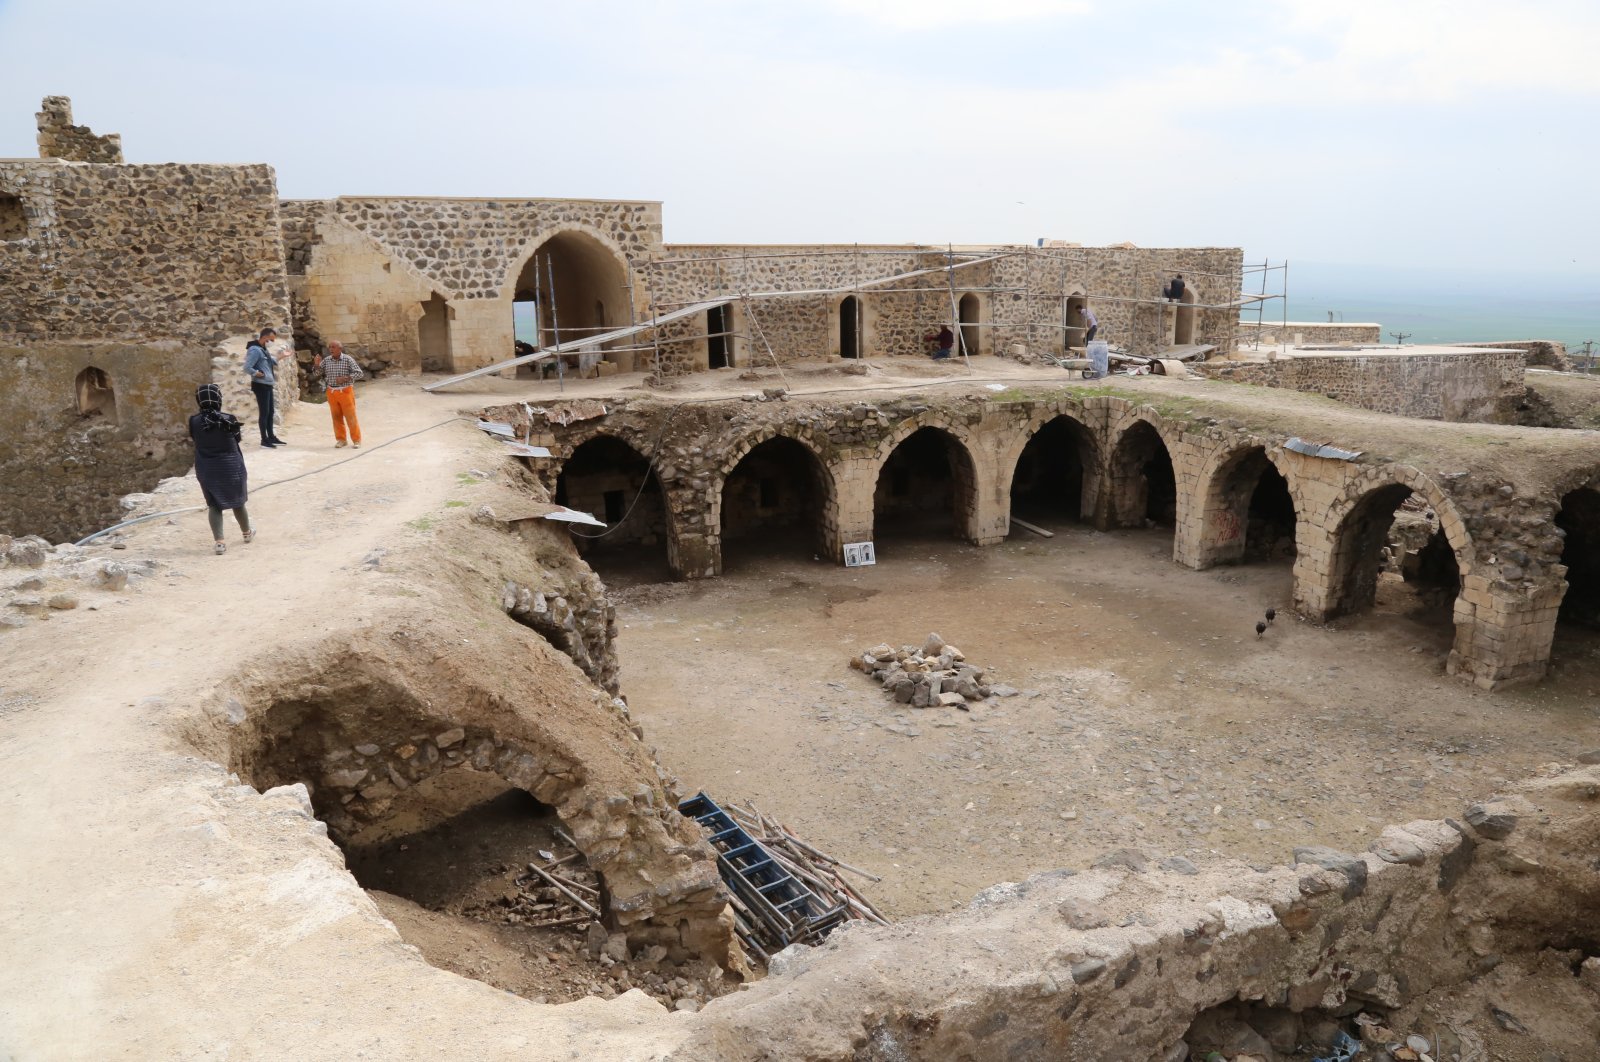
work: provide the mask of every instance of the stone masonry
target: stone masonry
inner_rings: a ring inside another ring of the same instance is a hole
[[[1251,490],[1266,461],[1284,477],[1296,509],[1294,601],[1300,613],[1318,622],[1370,607],[1377,551],[1364,530],[1383,501],[1414,495],[1436,519],[1460,573],[1450,670],[1487,688],[1536,679],[1544,673],[1565,584],[1561,537],[1552,523],[1560,496],[1521,496],[1512,484],[1484,480],[1468,470],[1428,472],[1406,464],[1315,458],[1282,448],[1286,436],[1249,434],[1202,415],[1165,415],[1116,395],[865,400],[844,404],[793,399],[776,405],[734,400],[674,408],[651,400],[617,403],[604,418],[563,426],[535,413],[532,441],[551,447],[559,462],[540,471],[551,478],[582,443],[605,436],[651,457],[665,512],[667,563],[678,578],[714,577],[722,572],[724,488],[750,450],[771,438],[787,438],[804,449],[808,469],[822,469],[821,495],[812,518],[823,555],[842,560],[844,543],[873,541],[882,471],[901,443],[926,428],[945,441],[950,458],[954,534],[978,546],[998,543],[1010,532],[1011,485],[1024,448],[1039,430],[1059,418],[1074,430],[1084,518],[1104,529],[1143,524],[1151,448],[1166,451],[1177,483],[1173,560],[1200,569],[1239,560]],[[485,415],[527,427],[522,406],[493,408]],[[1241,468],[1256,468],[1248,482],[1240,482]]]
[[[47,159],[0,161],[0,207],[9,206],[15,225],[0,229],[0,421],[12,428],[0,466],[0,532],[77,537],[120,518],[116,499],[184,471],[192,459],[185,429],[196,386],[235,373],[232,367],[213,370],[213,351],[231,337],[241,337],[268,323],[285,328],[288,312],[273,172],[267,165],[121,164],[120,143],[70,125],[69,101],[52,96],[41,111],[41,149]],[[246,420],[254,409],[233,407]]]
[[[1316,393],[1378,412],[1425,419],[1513,424],[1524,393],[1524,358],[1521,352],[1497,348],[1472,351],[1405,353],[1393,347],[1385,353],[1360,354],[1291,352],[1270,361],[1220,362],[1196,366],[1197,371],[1213,379]]]
[[[37,119],[39,152],[41,158],[55,158],[63,161],[120,164],[124,162],[120,134],[97,136],[86,126],[73,125],[71,100],[63,96],[44,97]]]

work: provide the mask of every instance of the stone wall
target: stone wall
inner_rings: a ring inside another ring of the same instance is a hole
[[[1282,344],[1299,346],[1344,345],[1382,345],[1381,323],[1312,322],[1290,321],[1264,321],[1259,326],[1254,322],[1246,320],[1239,325],[1239,343],[1243,345],[1253,343],[1268,345]]]
[[[1528,340],[1516,340],[1512,341],[1456,344],[1465,347],[1504,350],[1519,350],[1524,353],[1526,365],[1554,369],[1560,371],[1571,371],[1571,367],[1564,344],[1556,341]]]
[[[1234,863],[1206,867],[1133,849],[1107,853],[1089,869],[1059,869],[991,886],[960,911],[911,926],[849,926],[818,948],[792,947],[776,958],[764,980],[707,1008],[670,1059],[1179,1059],[1330,1057],[1334,1033],[1364,1010],[1402,1031],[1363,1046],[1358,1058],[1388,1057],[1381,1045],[1415,1030],[1437,1045],[1442,1031],[1462,1050],[1437,1050],[1438,1058],[1593,1057],[1600,965],[1591,928],[1600,914],[1598,769],[1591,767],[1536,779],[1453,818],[1389,825],[1362,852],[1298,846],[1278,866],[1253,868]],[[1535,989],[1531,972],[1543,966],[1555,972]],[[1237,1017],[1206,1021],[1213,1007]],[[1219,1030],[1243,1037],[1230,1043],[1215,1039]],[[1540,1050],[1554,1040],[1566,1051]]]
[[[41,158],[53,158],[65,161],[121,164],[123,160],[120,134],[97,136],[87,127],[73,124],[71,100],[63,96],[47,96],[42,102],[40,112],[36,115],[38,132],[38,145]]]
[[[192,457],[185,430],[195,387],[212,380],[217,345],[270,324],[285,329],[289,313],[274,174],[268,165],[120,164],[114,138],[97,138],[70,123],[70,106],[52,96],[41,114],[41,148],[52,154],[105,161],[0,160],[0,202],[10,220],[0,227],[0,424],[6,425],[7,445],[0,463],[0,531],[73,538],[116,520],[116,497],[150,489],[159,478],[182,472]]]
[[[1425,419],[1495,423],[1515,423],[1517,407],[1523,397],[1523,354],[1494,348],[1481,353],[1385,354],[1290,353],[1271,361],[1221,362],[1201,366],[1196,370],[1211,378],[1315,393],[1378,412]]]
[[[266,165],[98,165],[0,160],[0,192],[20,198],[28,230],[21,238],[0,242],[0,343],[71,339],[137,342],[153,339],[175,339],[204,347],[269,324],[283,328],[288,308],[273,170]]]
[[[1068,343],[1082,347],[1081,319],[1068,314],[1068,297],[1083,295],[1101,323],[1098,336],[1134,353],[1153,356],[1176,345],[1180,306],[1160,300],[1160,290],[1173,272],[1185,273],[1193,300],[1191,342],[1231,350],[1235,340],[1237,275],[1243,255],[1236,249],[1044,248],[1010,245],[949,250],[922,246],[868,245],[666,245],[663,260],[647,263],[648,287],[661,313],[720,294],[819,289],[829,293],[788,298],[758,298],[737,304],[738,364],[842,354],[841,318],[851,297],[860,304],[859,349],[863,357],[925,354],[924,334],[968,320],[975,326],[969,356],[1063,354]],[[706,369],[709,350],[703,336],[706,320],[698,317],[664,332],[663,368],[667,375]],[[855,289],[856,284],[920,270],[934,270],[921,276]],[[975,316],[962,316],[960,305],[968,297],[976,302]]]
[[[6,445],[0,448],[0,534],[39,534],[56,541],[75,539],[121,520],[120,495],[150,488],[163,477],[183,474],[193,461],[186,420],[195,409],[193,389],[210,378],[209,353],[203,348],[169,340],[144,343],[72,341],[0,345],[0,421],[5,424]],[[102,371],[111,393],[97,392],[95,411],[80,413],[78,393],[81,374]]]

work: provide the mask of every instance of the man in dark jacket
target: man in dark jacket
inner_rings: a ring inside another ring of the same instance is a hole
[[[289,355],[287,350],[274,355],[267,350],[268,344],[278,338],[274,328],[266,327],[261,330],[257,339],[251,341],[246,349],[245,362],[245,372],[250,381],[258,406],[261,445],[266,448],[286,444],[276,436],[274,422],[274,400],[277,364]]]

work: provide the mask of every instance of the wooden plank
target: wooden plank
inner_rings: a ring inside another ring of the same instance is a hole
[[[1028,531],[1045,538],[1053,538],[1055,533],[1023,520],[1013,514],[1010,518],[1012,523]]]

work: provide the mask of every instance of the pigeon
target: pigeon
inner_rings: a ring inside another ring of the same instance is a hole
[[[1258,639],[1263,635],[1267,628],[1267,623],[1263,621],[1257,621],[1255,625],[1255,631]]]
[[[1275,621],[1276,615],[1276,608],[1269,607],[1266,611],[1265,618],[1268,625],[1270,625]]]

